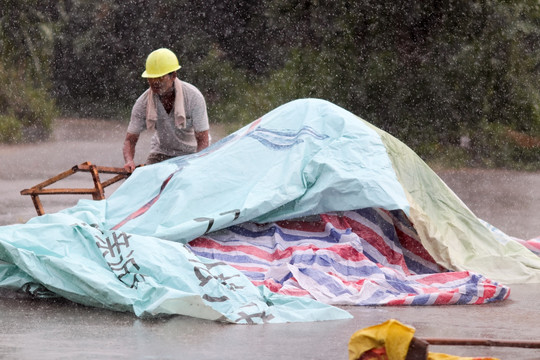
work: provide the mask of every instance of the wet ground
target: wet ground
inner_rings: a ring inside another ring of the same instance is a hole
[[[0,297],[0,359],[252,359],[347,359],[347,341],[356,330],[394,318],[415,327],[419,337],[483,338],[540,341],[540,284],[528,285],[513,285],[510,299],[501,303],[477,306],[379,307],[345,307],[355,316],[352,320],[311,323],[248,326],[222,324],[179,316],[152,320],[140,320],[133,315],[86,307],[67,302],[35,301]],[[0,145],[0,225],[24,222],[36,214],[30,197],[20,195],[20,191],[85,161],[104,166],[123,166],[121,150],[126,124],[95,120],[62,119],[57,121],[51,141],[27,145]],[[540,235],[540,173],[525,173],[512,171],[467,169],[436,171],[443,179],[478,216],[511,235],[527,239]],[[520,348],[433,346],[429,350],[465,356],[497,356],[502,359],[540,359],[540,351]],[[42,196],[45,212],[53,212],[74,205],[77,198],[73,196]],[[88,174],[81,174],[59,183],[59,187],[92,187],[92,182]],[[148,147],[149,134],[144,134],[137,149],[136,162],[143,163]],[[217,125],[212,131],[214,140],[225,135]],[[105,194],[111,194],[116,187],[108,187]]]

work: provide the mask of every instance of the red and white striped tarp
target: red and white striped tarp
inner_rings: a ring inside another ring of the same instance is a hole
[[[517,238],[512,238],[530,250],[535,254],[540,256],[540,236],[537,237],[529,240],[524,240]]]
[[[466,271],[460,272],[451,272],[440,267],[423,247],[413,226],[402,210],[390,211],[372,208],[333,214],[324,214],[298,220],[263,224],[247,223],[235,226],[197,238],[189,243],[193,252],[199,256],[223,261],[240,270],[256,285],[264,285],[274,292],[298,296],[309,296],[321,302],[336,305],[425,305],[448,304],[477,304],[503,300],[509,296],[509,288],[488,279],[482,275]]]

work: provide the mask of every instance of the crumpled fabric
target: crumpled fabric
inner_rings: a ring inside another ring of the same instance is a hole
[[[409,349],[409,345],[414,337],[415,329],[394,319],[390,319],[383,323],[362,329],[354,333],[351,337],[348,344],[349,360],[405,360]],[[498,360],[497,358],[463,357],[440,353],[428,352],[428,360]]]
[[[82,203],[69,214],[60,213],[34,218],[26,224],[0,227],[0,287],[24,293],[39,298],[62,297],[78,303],[117,311],[132,312],[141,317],[172,315],[183,315],[211,320],[242,324],[274,323],[352,318],[348,312],[305,298],[296,298],[272,293],[263,287],[256,287],[238,271],[222,262],[209,260],[197,257],[184,245],[151,237],[105,229],[98,215],[103,211],[104,202],[89,201]]]
[[[540,258],[506,235],[495,233],[485,226],[411,150],[396,139],[336,105],[317,99],[301,99],[281,106],[201,152],[138,168],[108,199],[99,201],[82,200],[75,207],[19,225],[0,227],[0,286],[45,296],[51,292],[80,303],[123,311],[134,311],[137,315],[182,314],[209,319],[248,323],[325,320],[351,317],[345,311],[310,300],[268,294],[266,289],[256,288],[239,272],[227,265],[199,259],[182,245],[200,236],[246,222],[264,223],[327,213],[368,208],[403,211],[416,229],[422,244],[437,263],[450,270],[477,272],[491,279],[506,282],[540,282]]]

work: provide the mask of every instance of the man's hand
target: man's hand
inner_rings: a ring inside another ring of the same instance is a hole
[[[126,162],[125,166],[124,164],[124,169],[129,172],[133,172],[136,166],[133,160],[129,160],[131,161]]]

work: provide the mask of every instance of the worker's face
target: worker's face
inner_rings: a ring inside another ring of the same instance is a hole
[[[168,74],[158,78],[149,78],[148,81],[151,88],[153,92],[159,95],[163,95],[172,90],[174,82],[175,76],[174,74]]]

